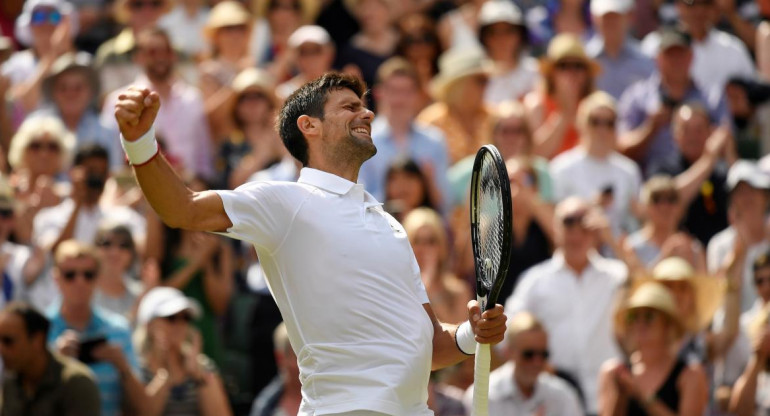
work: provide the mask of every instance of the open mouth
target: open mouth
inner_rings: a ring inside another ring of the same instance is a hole
[[[359,127],[354,127],[352,130],[353,132],[361,134],[368,136],[370,136],[370,129],[366,127],[361,126]]]

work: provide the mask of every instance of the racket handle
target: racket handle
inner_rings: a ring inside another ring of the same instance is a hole
[[[491,354],[489,344],[478,344],[476,349],[475,362],[473,401],[473,409],[472,416],[488,416],[488,399],[489,381]]]

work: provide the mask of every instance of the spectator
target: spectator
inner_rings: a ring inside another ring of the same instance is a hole
[[[672,137],[671,123],[675,110],[682,104],[698,104],[707,109],[711,122],[721,122],[727,115],[724,101],[715,102],[708,99],[706,94],[693,80],[691,69],[693,54],[690,37],[686,34],[672,29],[663,29],[657,34],[661,38],[657,51],[656,64],[658,71],[649,78],[639,82],[628,88],[621,98],[619,105],[619,114],[621,135],[618,145],[620,152],[640,163],[644,172],[648,174],[651,162],[668,158],[678,153],[676,144]]]
[[[281,323],[273,332],[274,357],[278,368],[278,374],[268,386],[257,396],[251,409],[250,416],[273,416],[279,414],[292,415],[299,412],[299,408],[302,400],[300,376],[296,356],[290,343],[285,324]]]
[[[609,359],[620,357],[620,352],[613,338],[611,310],[613,302],[619,297],[627,276],[627,270],[623,263],[617,260],[603,258],[594,251],[597,241],[595,226],[601,215],[596,208],[592,209],[586,202],[577,198],[569,198],[556,205],[554,226],[557,250],[551,259],[537,265],[525,272],[512,296],[506,302],[506,314],[511,317],[522,311],[529,311],[542,323],[549,337],[548,343],[553,367],[576,380],[585,400],[585,409],[588,414],[598,414],[598,377],[602,363]]]
[[[298,74],[277,86],[276,92],[281,101],[285,100],[292,93],[302,85],[317,78],[332,69],[336,51],[335,46],[329,34],[324,28],[314,25],[308,25],[298,28],[289,38],[287,44],[296,60],[295,65]]]
[[[529,113],[530,122],[534,130],[535,147],[534,153],[549,159],[577,145],[578,141],[578,133],[575,123],[579,102],[593,92],[595,80],[600,71],[599,65],[587,56],[578,38],[567,33],[556,37],[550,42],[546,56],[541,60],[540,73],[543,79],[542,87],[528,94],[524,101]]]
[[[420,89],[417,108],[421,110],[432,102],[429,87],[432,79],[438,72],[438,60],[441,49],[437,35],[435,25],[431,19],[423,14],[415,13],[404,17],[398,21],[399,35],[399,41],[396,48],[396,55],[405,58],[416,70],[419,81]]]
[[[698,363],[689,363],[676,355],[673,348],[678,338],[684,331],[685,325],[679,316],[675,300],[663,285],[650,282],[639,286],[624,305],[618,311],[615,318],[617,332],[630,356],[630,362],[622,362],[613,359],[604,364],[600,378],[600,416],[655,414],[698,415],[704,414],[708,400],[708,384],[704,368]]]
[[[637,41],[629,35],[631,14],[634,4],[633,0],[591,0],[591,12],[595,28],[597,32],[586,45],[586,53],[601,65],[602,70],[596,81],[597,88],[610,94],[617,100],[627,88],[636,82],[648,78],[654,71],[654,64],[650,58],[643,54]]]
[[[764,306],[756,315],[749,325],[751,340],[751,355],[742,374],[735,384],[730,400],[729,412],[738,416],[749,416],[766,413],[770,408],[765,398],[768,393],[768,358],[770,358],[770,335],[768,314],[770,313],[770,307]]]
[[[142,362],[142,371],[146,386],[148,414],[169,416],[183,414],[199,414],[203,416],[228,416],[232,414],[229,407],[222,382],[212,361],[205,355],[200,352],[200,335],[189,325],[192,319],[200,315],[200,309],[195,302],[176,289],[167,287],[157,287],[148,292],[139,305],[137,319],[139,325],[135,339]]]
[[[204,28],[208,20],[210,11],[206,1],[198,0],[181,0],[174,8],[159,20],[158,25],[166,31],[171,39],[173,47],[185,58],[191,58],[194,60],[201,59],[206,52],[207,46],[207,42],[204,36]]]
[[[0,311],[0,353],[5,369],[2,388],[2,403],[0,410],[4,415],[68,416],[97,416],[101,415],[99,391],[94,380],[93,374],[86,366],[74,359],[54,354],[47,348],[47,340],[50,323],[45,317],[30,306],[22,303],[12,303]]]
[[[431,84],[431,90],[436,102],[421,111],[417,118],[418,122],[432,125],[439,128],[444,134],[447,144],[450,166],[465,157],[474,154],[480,146],[490,142],[493,128],[494,114],[484,106],[484,93],[492,67],[482,49],[452,49],[443,53],[439,60],[440,71]]]
[[[140,33],[156,26],[161,17],[171,9],[172,5],[171,0],[116,0],[114,6],[116,21],[125,26],[119,34],[103,43],[97,50],[95,65],[100,75],[101,85],[104,93],[108,93],[124,86],[134,81],[142,72],[142,63],[134,59],[134,54],[142,54],[136,50],[139,45],[137,41]]]
[[[472,0],[466,2],[454,10],[448,12],[442,16],[438,23],[437,30],[438,36],[440,40],[442,50],[447,50],[469,48],[477,49],[481,46],[477,37],[480,11],[482,6],[487,0]]]
[[[122,225],[103,225],[96,234],[95,243],[101,260],[100,265],[99,277],[93,299],[93,305],[97,307],[121,316],[131,322],[133,321],[138,300],[144,290],[134,271],[137,264],[138,254],[132,234],[129,228]]]
[[[382,65],[378,72],[378,82],[374,89],[374,94],[379,103],[380,110],[372,126],[372,138],[377,148],[377,154],[364,163],[358,178],[378,200],[383,200],[385,195],[385,180],[388,167],[398,158],[409,158],[417,162],[423,172],[434,185],[429,190],[431,194],[430,199],[443,213],[449,210],[449,185],[447,179],[447,170],[449,164],[447,146],[442,132],[438,129],[415,122],[418,111],[419,79],[415,68],[403,58],[391,58]]]
[[[732,125],[734,130],[738,157],[744,159],[758,159],[770,152],[770,103],[770,84],[765,81],[756,81],[745,78],[734,77],[729,80],[725,90],[725,95],[732,118]]]
[[[165,140],[168,154],[181,161],[184,169],[204,177],[212,176],[212,145],[204,107],[200,91],[177,77],[174,72],[176,59],[168,35],[160,29],[149,29],[137,35],[136,49],[134,59],[142,69],[142,73],[132,82],[136,85],[149,87],[159,93],[164,104],[158,115],[155,125],[159,133]],[[114,106],[122,89],[111,93],[105,100],[101,116],[103,121],[113,127],[117,124],[114,118]]]
[[[91,65],[91,56],[82,52],[76,54],[67,53],[58,58],[52,66],[49,73],[42,83],[42,90],[46,102],[40,110],[33,113],[31,117],[39,115],[54,116],[60,118],[70,132],[75,134],[77,141],[76,147],[91,143],[96,143],[108,150],[111,170],[117,170],[125,165],[123,153],[117,140],[117,131],[100,121],[96,106],[100,96],[99,80],[98,74]]]
[[[589,200],[597,201],[605,211],[611,223],[614,234],[618,235],[623,230],[634,229],[634,216],[638,211],[637,200],[642,181],[640,172],[636,164],[616,151],[616,129],[617,111],[615,101],[609,94],[597,91],[585,98],[578,107],[576,124],[581,138],[578,146],[559,155],[551,161],[550,168],[553,178],[555,200],[559,201],[571,196],[577,196]]]
[[[444,322],[454,323],[463,321],[464,317],[463,310],[468,301],[472,297],[469,285],[450,272],[449,240],[444,222],[438,213],[428,208],[418,208],[411,211],[403,220],[403,224],[418,263],[423,283],[436,316]]]
[[[582,42],[591,38],[592,32],[588,0],[538,0],[539,5],[529,10],[527,16],[529,31],[532,36],[533,45],[540,48],[544,48],[557,36],[565,34],[578,38]]]
[[[384,204],[385,210],[401,222],[412,210],[422,207],[437,210],[437,204],[431,199],[431,195],[436,193],[429,190],[435,186],[427,175],[414,160],[407,158],[397,158],[390,163],[385,174],[385,182],[384,191],[385,195]]]
[[[747,248],[746,262],[744,267],[741,300],[741,310],[746,311],[753,305],[757,295],[751,286],[752,276],[752,264],[759,255],[770,249],[770,243],[766,238],[765,217],[768,207],[770,184],[770,178],[759,169],[756,164],[748,161],[738,161],[733,164],[728,173],[726,184],[729,195],[729,201],[728,214],[730,226],[717,234],[710,240],[707,249],[707,260],[709,271],[714,272],[721,266],[740,232],[744,243]]]
[[[517,415],[572,416],[584,415],[579,398],[569,383],[547,372],[549,354],[548,335],[545,328],[534,316],[527,312],[520,312],[512,317],[508,326],[505,346],[509,361],[490,374],[489,403],[489,415]],[[469,388],[464,397],[467,409],[472,409],[473,388]]]
[[[479,15],[479,39],[495,66],[495,72],[491,76],[485,92],[485,102],[489,105],[496,105],[506,101],[521,99],[534,88],[538,76],[537,61],[530,57],[527,50],[528,42],[527,30],[520,10],[513,2],[487,1],[481,8]]]
[[[88,365],[95,375],[101,398],[101,414],[105,416],[120,415],[124,412],[144,414],[145,410],[146,398],[143,387],[137,377],[138,369],[137,358],[134,354],[131,342],[131,333],[128,321],[121,317],[95,308],[92,303],[99,271],[100,260],[98,254],[92,246],[70,240],[61,243],[57,248],[54,255],[54,279],[61,294],[61,303],[49,315],[51,326],[48,336],[48,341],[60,354],[75,358]]]
[[[693,55],[691,72],[694,82],[707,96],[712,102],[716,102],[722,95],[729,78],[736,76],[753,78],[756,72],[751,56],[741,40],[732,35],[715,28],[717,7],[715,0],[676,0],[676,7],[679,17],[679,22],[683,31],[692,38],[692,45]],[[644,50],[649,56],[653,56],[660,50],[661,36],[660,32],[653,32],[644,39],[642,46]]]

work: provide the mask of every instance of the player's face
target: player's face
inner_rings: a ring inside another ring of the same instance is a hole
[[[374,113],[365,107],[365,102],[351,90],[346,88],[330,92],[324,108],[324,117],[322,125],[322,140],[325,152],[332,155],[332,160],[337,159],[341,156],[347,159],[359,160],[362,162],[372,157],[376,152],[376,148],[373,143],[371,135],[371,123],[374,117]]]

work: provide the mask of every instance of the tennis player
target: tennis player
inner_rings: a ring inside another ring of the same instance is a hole
[[[467,305],[469,320],[458,326],[438,322],[430,306],[411,247],[402,226],[356,182],[361,165],[376,153],[370,133],[374,114],[364,106],[365,86],[353,76],[329,74],[304,85],[286,100],[278,119],[279,134],[290,153],[304,165],[297,182],[250,182],[232,191],[191,192],[159,153],[152,126],[161,104],[157,92],[132,87],[120,95],[115,111],[126,153],[146,198],[165,223],[172,227],[221,233],[255,245],[270,288],[283,317],[292,346],[298,358],[303,400],[299,414],[360,416],[379,415],[418,416],[434,414],[426,407],[429,370],[445,367],[464,360],[475,351],[476,342],[493,344],[501,341],[506,328],[502,305],[481,313],[474,300]]]

